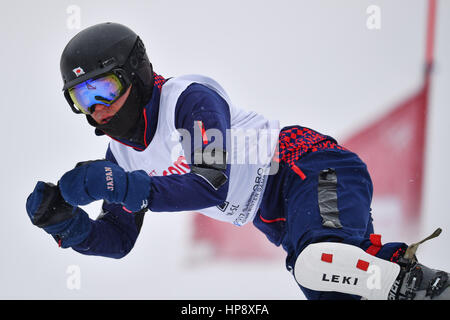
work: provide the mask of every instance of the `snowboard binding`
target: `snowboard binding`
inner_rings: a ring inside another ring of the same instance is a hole
[[[401,268],[400,272],[389,293],[388,300],[450,300],[450,289],[449,274],[444,271],[432,269],[425,266],[417,261],[416,252],[419,246],[426,241],[438,237],[442,231],[439,227],[428,237],[420,241],[409,246],[403,254],[398,258],[397,263]]]

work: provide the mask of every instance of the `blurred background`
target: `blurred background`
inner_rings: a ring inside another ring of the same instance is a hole
[[[305,299],[292,277],[285,269],[283,252],[254,232],[257,244],[245,260],[227,251],[220,255],[213,253],[220,249],[214,239],[197,240],[196,234],[210,222],[194,221],[195,213],[147,213],[139,239],[132,252],[122,260],[84,256],[70,249],[60,249],[51,237],[31,224],[25,209],[26,199],[38,180],[55,182],[79,161],[104,157],[109,138],[96,137],[84,117],[72,113],[63,96],[59,65],[60,54],[68,41],[81,29],[100,22],[112,21],[127,25],[143,39],[156,72],[166,77],[195,73],[207,75],[221,83],[236,105],[280,120],[282,126],[299,124],[335,137],[339,141],[350,141],[367,127],[422,91],[424,81],[428,1],[424,0],[284,0],[274,1],[240,0],[60,1],[18,1],[2,3],[0,24],[1,40],[1,118],[2,154],[0,166],[0,299]],[[402,174],[398,179],[419,192],[422,200],[414,218],[415,228],[407,226],[408,214],[399,214],[396,200],[373,206],[376,232],[383,235],[382,241],[418,241],[438,227],[443,227],[443,235],[419,248],[418,257],[425,265],[450,271],[450,257],[446,248],[450,243],[450,218],[448,204],[450,173],[448,168],[450,128],[450,42],[450,1],[440,0],[437,6],[433,71],[427,97],[428,104],[422,118],[427,126],[422,126],[424,141],[405,153],[409,159],[423,159],[423,175],[408,177]],[[392,167],[383,172],[387,180],[403,167],[401,163],[391,161]],[[85,208],[93,219],[98,215],[101,203],[95,203]],[[381,147],[384,162],[391,154]],[[404,138],[415,137],[414,132],[406,131]]]

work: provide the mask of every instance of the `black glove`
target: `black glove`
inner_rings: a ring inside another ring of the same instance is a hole
[[[34,190],[27,199],[26,207],[28,215],[33,224],[43,229],[48,233],[51,234],[61,247],[66,248],[81,243],[88,235],[91,229],[91,225],[89,217],[87,213],[79,207],[75,207],[67,203],[62,197],[58,186],[51,183],[47,183],[39,181],[36,185]]]

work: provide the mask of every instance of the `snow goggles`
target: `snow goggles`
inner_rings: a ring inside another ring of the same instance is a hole
[[[73,87],[68,89],[67,92],[76,109],[72,108],[74,112],[78,113],[91,114],[93,111],[93,105],[100,104],[110,107],[126,90],[126,86],[121,75],[113,73],[96,78],[91,79],[76,85]]]

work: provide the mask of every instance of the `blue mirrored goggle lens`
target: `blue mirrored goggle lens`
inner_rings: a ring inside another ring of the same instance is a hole
[[[119,78],[114,73],[100,78],[88,80],[69,89],[69,94],[76,107],[82,112],[86,114],[91,114],[90,109],[93,105],[100,104],[107,106],[109,106],[123,93],[123,86]]]

